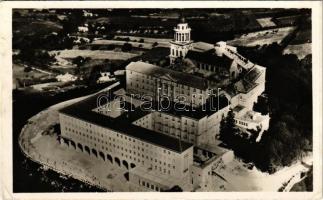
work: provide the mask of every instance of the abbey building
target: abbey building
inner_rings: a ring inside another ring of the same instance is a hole
[[[140,61],[130,63],[126,68],[126,86],[120,84],[110,89],[109,95],[104,97],[105,103],[98,105],[98,99],[103,99],[100,93],[61,110],[59,115],[61,128],[60,144],[104,160],[108,163],[128,169],[128,180],[132,191],[166,191],[177,185],[185,191],[212,191],[212,170],[223,165],[233,159],[233,152],[220,146],[218,138],[221,120],[232,110],[235,114],[236,125],[243,130],[247,131],[251,129],[263,131],[267,130],[269,125],[269,116],[258,113],[252,110],[254,104],[265,89],[266,68],[253,63],[239,54],[236,48],[223,42],[212,44],[201,42],[192,42],[191,37],[191,29],[185,19],[181,19],[179,24],[174,28],[174,38],[170,43],[169,66],[163,67]],[[259,134],[258,142],[261,138]]]

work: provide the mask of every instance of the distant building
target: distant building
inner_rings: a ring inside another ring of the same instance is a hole
[[[79,26],[78,29],[79,32],[84,33],[88,32],[89,28],[88,30],[88,27],[84,26]]]
[[[101,72],[100,75],[102,75],[98,78],[97,83],[102,83],[107,82],[116,81],[116,78],[112,77],[114,76],[111,76],[110,72]]]
[[[56,77],[57,81],[62,82],[68,82],[77,80],[77,77],[71,74],[67,73],[66,72],[63,76],[62,74],[57,76]]]
[[[251,129],[255,130],[259,129],[260,130],[268,130],[269,126],[269,119],[270,119],[268,114],[266,115],[262,115],[261,113],[250,110],[249,110],[245,107],[240,106],[236,106],[233,110],[233,111],[235,115],[235,122],[237,126],[247,129]]]

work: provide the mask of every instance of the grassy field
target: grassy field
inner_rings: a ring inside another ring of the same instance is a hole
[[[91,44],[92,46],[97,45],[111,45],[120,46],[124,45],[125,41],[115,40],[96,40]],[[132,45],[132,47],[135,47],[145,49],[152,49],[153,47],[153,43],[150,42],[146,42],[146,41],[142,43],[138,42],[130,41],[128,43]],[[169,46],[169,43],[158,43],[158,46],[167,47]],[[140,41],[138,40],[137,40],[135,41]]]
[[[228,41],[228,44],[235,46],[243,46],[250,47],[260,45],[260,46],[265,45],[271,44],[275,42],[279,43],[290,33],[295,30],[295,27],[286,27],[282,28],[278,28],[262,31],[254,32],[243,35],[240,37]]]
[[[46,21],[40,20],[42,21],[38,21],[32,20],[34,21],[29,21],[25,19],[17,19],[13,21],[13,32],[14,36],[17,36],[17,38],[22,36],[29,35],[45,35],[53,32],[57,32],[61,30],[62,28],[63,27],[59,24],[58,23],[47,20]]]
[[[19,80],[27,80],[47,78],[51,78],[54,76],[49,76],[48,74],[42,73],[38,71],[34,70],[27,72],[24,71],[25,67],[23,65],[19,64],[13,63],[13,83],[13,88],[15,88],[19,87],[18,79]]]

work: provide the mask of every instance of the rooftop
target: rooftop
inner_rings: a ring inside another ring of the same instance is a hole
[[[207,83],[205,79],[200,77],[196,76],[186,73],[172,70],[147,63],[139,61],[137,62],[131,62],[126,68],[126,70],[129,70],[155,77],[167,80],[192,87],[193,88],[195,88],[203,90],[207,89]]]
[[[250,69],[249,69],[243,77],[243,78],[233,84],[230,84],[226,89],[227,94],[231,95],[229,96],[234,96],[240,93],[247,93],[249,92],[258,85],[257,80],[264,72],[265,70],[265,68],[257,65],[255,65]]]
[[[202,52],[208,51],[212,49],[214,49],[214,45],[208,43],[202,42],[197,42],[193,43],[193,51]]]
[[[263,121],[264,119],[265,121],[266,116],[260,114],[260,113],[253,111],[247,111],[245,114],[238,118],[241,120],[251,122],[255,122],[259,123]]]
[[[232,109],[234,113],[235,112],[238,113],[244,109],[246,108],[240,105],[238,105],[236,106]]]
[[[204,144],[206,145],[201,145],[198,147],[194,146],[196,152],[197,151],[201,150],[207,152],[207,154],[206,155],[200,154],[194,154],[193,160],[195,165],[196,166],[202,168],[203,168],[209,165],[219,158],[224,154],[229,151],[229,150],[222,148],[216,145],[208,145]]]
[[[215,50],[213,49],[210,50],[205,52],[197,51],[190,50],[185,57],[202,63],[209,64],[229,69],[233,61],[233,60],[225,56],[220,56],[216,55]]]
[[[164,148],[180,153],[193,146],[192,144],[179,140],[169,136],[146,129],[132,124],[133,121],[142,117],[148,113],[143,111],[138,108],[133,111],[131,111],[124,113],[118,117],[114,118],[97,113],[92,111],[97,105],[97,98],[103,94],[99,94],[95,95],[84,100],[67,107],[60,110],[60,113],[62,113],[79,119],[102,127],[116,131],[121,133],[155,145]],[[112,90],[112,95],[110,95],[111,100],[114,98]],[[111,89],[115,91],[115,88]]]
[[[178,179],[171,176],[167,176],[167,178],[158,174],[157,175],[155,170],[153,170],[141,167],[136,167],[132,169],[131,168],[130,173],[138,175],[146,179],[151,180],[160,184],[166,188],[169,187],[169,188],[173,186],[174,183],[178,182]],[[164,189],[165,188],[160,188],[160,189]],[[163,178],[164,177],[166,178]]]

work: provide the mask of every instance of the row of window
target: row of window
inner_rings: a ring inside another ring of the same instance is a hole
[[[188,127],[191,130],[196,128],[196,125],[192,124],[190,126],[186,124],[182,124],[184,125],[182,127],[180,123],[173,124],[175,123],[171,123],[167,121],[156,120],[155,123],[156,124],[163,125],[161,126],[166,126],[172,128],[184,130],[186,133]]]
[[[129,82],[143,82],[143,83],[147,82],[149,84],[155,84],[155,82],[156,78],[155,78],[152,76],[147,76],[143,74],[139,73],[136,73],[137,75],[130,79],[133,80]],[[163,85],[167,86],[169,85],[178,88],[187,89],[189,89],[192,88],[186,85],[181,84],[173,82],[169,82],[168,84],[164,82],[159,81],[158,84],[159,85]],[[196,88],[193,88],[193,92],[197,92],[201,93],[204,91]],[[130,74],[132,74],[132,71],[130,71]],[[153,80],[154,81],[149,81],[149,80]],[[158,80],[160,80],[160,79],[156,79]],[[173,50],[174,52],[174,49]]]
[[[177,29],[180,29],[185,30],[183,29],[188,29],[188,25],[177,25]]]
[[[150,161],[160,165],[160,171],[162,171],[161,165],[162,167],[162,165],[166,167],[165,169],[164,167],[163,170],[165,174],[167,166],[170,170],[172,168],[175,169],[175,165],[171,165],[170,163],[163,162],[160,160],[155,159],[157,158],[149,157],[147,154],[145,157],[144,153],[139,153],[141,152],[136,151],[136,149],[129,149],[125,148],[122,146],[117,145],[110,142],[105,141],[98,139],[98,140],[100,143],[108,145],[114,148],[109,148],[106,146],[102,146],[102,149],[107,151],[110,152],[115,152],[112,150],[117,150],[117,151],[119,154],[121,150],[121,156],[124,157],[128,158],[135,161],[140,162],[144,165],[144,161],[142,160],[141,162],[140,158],[145,159],[149,161],[150,159]],[[164,149],[162,153],[170,155],[171,154],[170,151],[168,151]],[[78,134],[84,136],[84,133],[76,132],[76,131],[74,132]],[[144,148],[140,148],[138,145],[138,150],[140,150],[144,151]],[[66,130],[71,130],[70,128],[66,128]],[[94,143],[95,148],[97,144],[98,143]],[[170,171],[169,169],[168,172],[170,175]],[[88,142],[91,144],[94,142]],[[157,169],[157,165],[155,168]],[[69,135],[68,132],[67,135]]]
[[[185,41],[189,41],[190,39],[190,34],[188,33],[176,33],[175,35],[175,39],[176,41],[180,41],[184,42]]]
[[[158,191],[160,191],[159,187],[152,184],[147,183],[149,182],[141,181],[139,178],[139,185],[141,185],[153,190]]]
[[[235,120],[235,123],[238,124],[245,126],[249,126],[247,125],[249,124],[242,121]]]
[[[127,143],[127,146],[133,146],[133,148],[137,148],[140,149],[139,145],[137,144],[141,144],[141,147],[145,147],[150,149],[153,148],[159,148],[157,147],[143,142],[137,141],[133,138],[119,133],[116,133],[116,138],[103,134],[104,133],[99,134],[96,132],[92,132],[97,134],[86,134],[85,132],[93,133],[91,132],[93,131],[89,129],[85,129],[76,125],[74,125],[74,127],[75,129],[69,127],[65,127],[65,130],[70,132],[75,133],[79,135],[98,142],[104,143],[103,139],[104,137],[105,136],[107,140],[114,142],[117,141],[115,140],[119,138],[123,139],[116,142],[121,143],[123,143],[125,139],[126,140],[132,143],[132,144]],[[166,151],[169,155],[173,155],[172,154],[169,150],[163,149],[163,152],[166,153]],[[71,125],[74,123],[69,123],[67,119],[67,125]],[[144,151],[144,148],[141,149]],[[102,139],[98,138],[101,137]]]

